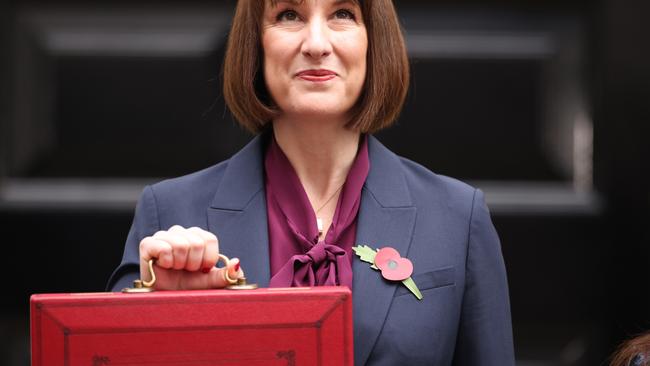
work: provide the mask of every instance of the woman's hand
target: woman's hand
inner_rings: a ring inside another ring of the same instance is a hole
[[[139,244],[140,262],[140,275],[143,280],[150,280],[148,268],[148,261],[153,258],[155,262],[154,268],[156,276],[155,289],[164,290],[180,290],[222,288],[230,285],[225,277],[225,271],[228,271],[228,275],[232,280],[243,276],[243,272],[239,267],[239,259],[235,258],[231,259],[226,267],[220,268],[215,267],[219,257],[219,246],[217,237],[213,234],[197,227],[187,228],[176,225],[165,231],[159,231],[152,236],[144,238]]]

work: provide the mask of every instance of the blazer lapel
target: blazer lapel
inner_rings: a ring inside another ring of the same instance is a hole
[[[387,246],[393,247],[403,256],[407,256],[415,223],[416,209],[413,205],[399,158],[387,149],[371,136],[369,138],[370,171],[362,192],[361,205],[359,213],[356,240],[357,245],[368,245],[376,249]],[[355,365],[364,365],[367,361],[388,313],[396,288],[402,284],[385,281],[379,272],[371,269],[369,264],[361,261],[356,256],[353,260],[353,292]]]
[[[235,257],[240,258],[246,276],[249,283],[256,283],[261,287],[267,287],[270,279],[270,272],[268,238],[266,202],[264,193],[263,158],[264,141],[266,134],[257,136],[239,152],[229,159],[223,177],[207,212],[209,230],[218,236],[220,252],[231,258]]]

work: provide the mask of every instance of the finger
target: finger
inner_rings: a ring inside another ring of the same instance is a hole
[[[190,246],[190,242],[183,236],[178,234],[179,233],[165,232],[160,232],[155,234],[159,240],[162,240],[170,244],[172,251],[173,263],[171,268],[178,270],[184,269],[187,262],[187,258],[189,253]]]
[[[180,286],[182,290],[207,289],[212,288],[218,289],[226,287],[231,284],[225,279],[224,273],[228,269],[224,268],[212,267],[208,273],[204,273],[199,271],[193,272],[184,272]]]
[[[193,233],[187,231],[183,233],[185,238],[189,241],[189,251],[186,264],[184,269],[190,271],[196,271],[200,269],[203,263],[203,260],[206,244],[202,237]]]
[[[167,230],[170,232],[178,232],[186,230],[183,226],[179,225],[174,225]]]
[[[154,237],[147,237],[141,241],[139,250],[141,260],[146,263],[151,259],[156,259],[158,265],[164,268],[169,268],[173,265],[172,248],[170,244],[165,241],[153,238]]]
[[[174,226],[168,231],[159,231],[153,236],[160,240],[167,241],[172,246],[173,252],[173,269],[179,270],[184,269],[195,271],[202,267],[203,257],[205,243],[201,237],[179,226]]]
[[[193,227],[186,229],[189,231],[197,235],[201,236],[204,240],[208,241],[209,240],[217,240],[217,237],[212,233],[201,228],[197,227]]]
[[[218,241],[210,241],[206,243],[203,259],[202,267],[204,271],[208,271],[218,263],[219,257],[219,248]]]
[[[159,230],[161,231],[157,231],[152,237],[159,239],[166,235],[168,232],[164,230]]]
[[[208,274],[208,280],[209,278],[208,286],[211,288],[222,288],[234,284],[229,282],[226,278],[226,272],[228,272],[228,276],[232,279],[238,279],[239,277],[240,263],[238,258],[231,259],[226,267],[218,268],[213,268]]]
[[[174,226],[174,230],[170,233],[184,237],[189,244],[187,259],[184,269],[190,271],[196,271],[202,268],[204,252],[205,252],[206,241],[199,228],[191,229],[178,229]]]
[[[239,258],[232,258],[229,262],[227,268],[228,269],[228,273],[231,279],[238,279],[240,276],[240,271],[242,276],[243,276],[243,272],[241,269],[240,262]]]
[[[212,288],[223,288],[232,284],[225,279],[225,272],[228,271],[231,278],[235,279],[243,277],[243,270],[239,266],[239,260],[236,258],[230,261],[228,266],[219,268],[213,267],[207,274],[200,272],[185,272],[180,287],[181,289],[188,290]]]
[[[217,237],[213,234],[197,227],[193,227],[188,229],[188,230],[197,235],[201,236],[205,242],[205,249],[203,253],[203,261],[201,267],[204,273],[208,273],[211,268],[215,266],[219,258],[219,245]]]
[[[167,242],[171,246],[172,250],[172,265],[168,268],[179,269],[183,269],[186,263],[189,250],[189,242],[182,236],[178,234],[178,231],[173,232],[169,231],[157,231],[153,236],[155,239]],[[175,228],[175,226],[171,228]]]
[[[155,238],[160,239],[168,237],[170,233],[177,233],[177,232],[185,230],[182,226],[178,225],[174,225],[168,230],[160,230],[156,232],[153,236]]]
[[[172,256],[172,247],[166,242],[155,239],[151,237],[147,237],[141,242],[140,251],[140,278],[146,281],[151,281],[151,275],[149,269],[149,261],[154,260],[158,263],[158,265],[170,267],[173,263]]]

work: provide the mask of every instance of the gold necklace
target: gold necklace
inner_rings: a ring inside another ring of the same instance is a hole
[[[326,202],[319,207],[315,212],[316,216],[317,224],[319,235],[319,237],[322,236],[324,228],[323,227],[323,222],[322,218],[318,217],[318,215],[319,211],[323,209],[336,195],[342,188],[345,183],[345,182],[325,201]]]

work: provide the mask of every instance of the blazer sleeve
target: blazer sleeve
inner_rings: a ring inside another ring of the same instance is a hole
[[[142,239],[155,233],[160,230],[160,225],[158,217],[158,211],[153,190],[151,186],[146,186],[143,191],[137,204],[133,221],[127,237],[122,260],[120,264],[111,275],[107,285],[107,291],[121,291],[122,288],[131,287],[135,279],[139,278],[139,244]]]
[[[500,241],[489,214],[482,191],[477,189],[474,194],[474,199],[470,223],[466,264],[466,279],[462,305],[462,310],[454,360],[455,366],[510,366],[515,364],[508,287],[505,267],[501,251]]]

